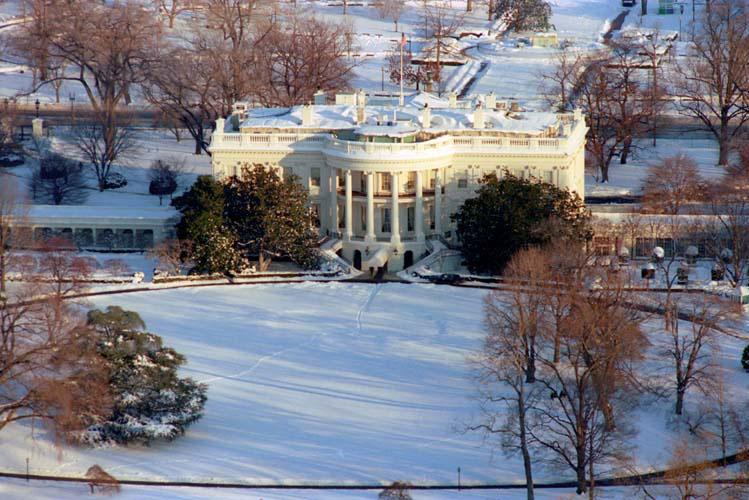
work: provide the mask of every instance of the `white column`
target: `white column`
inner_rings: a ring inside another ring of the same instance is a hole
[[[353,234],[353,228],[352,224],[353,220],[352,215],[352,175],[351,170],[346,170],[345,177],[345,239],[350,241]]]
[[[441,194],[441,176],[440,171],[438,168],[435,172],[435,187],[434,210],[434,215],[435,219],[434,224],[434,230],[437,235],[442,235],[441,218],[442,192]]]
[[[366,177],[367,202],[366,213],[366,236],[365,241],[370,242],[376,239],[374,215],[374,178],[376,174],[373,172],[369,172]]]
[[[330,196],[329,200],[330,208],[329,212],[331,217],[330,222],[330,231],[334,233],[338,233],[338,177],[336,168],[330,168],[329,187],[330,185]]]
[[[415,211],[415,229],[417,241],[424,241],[423,214],[423,198],[422,175],[421,171],[416,171],[415,188],[416,192]]]
[[[397,173],[392,173],[391,176],[391,243],[397,244],[400,243],[399,212],[399,177]]]

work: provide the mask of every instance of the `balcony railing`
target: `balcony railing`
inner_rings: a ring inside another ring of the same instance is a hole
[[[458,152],[463,153],[477,151],[500,152],[544,152],[571,153],[570,148],[576,148],[580,145],[585,133],[585,126],[579,125],[573,129],[570,137],[555,137],[469,136],[461,135],[457,136],[445,135],[431,140],[411,143],[379,143],[341,140],[325,133],[309,134],[266,134],[244,133],[214,133],[210,148],[215,151],[232,150],[324,151],[332,155],[358,156],[377,155],[422,155]]]

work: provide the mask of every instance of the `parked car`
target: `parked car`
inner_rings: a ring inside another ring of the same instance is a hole
[[[462,277],[460,275],[451,273],[445,273],[434,277],[433,282],[440,284],[449,284],[451,285],[459,283],[463,281]]]

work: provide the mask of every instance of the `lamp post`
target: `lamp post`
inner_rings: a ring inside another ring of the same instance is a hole
[[[69,93],[69,98],[71,105],[71,114],[73,126],[75,123],[75,106],[74,108],[75,100],[75,95],[71,93],[70,95]]]
[[[39,115],[40,103],[39,99],[36,99],[35,103],[36,117],[37,118],[39,118]]]

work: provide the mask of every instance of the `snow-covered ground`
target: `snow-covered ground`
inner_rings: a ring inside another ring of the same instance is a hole
[[[585,195],[590,196],[603,196],[636,195],[641,194],[642,182],[650,165],[655,164],[667,157],[682,153],[694,160],[697,164],[701,174],[705,179],[714,180],[723,174],[725,169],[716,165],[718,157],[718,143],[711,139],[670,138],[666,139],[662,138],[657,139],[657,147],[652,147],[652,139],[643,138],[636,141],[635,155],[631,157],[626,165],[619,164],[618,158],[614,158],[609,168],[609,182],[604,184],[597,182],[592,174],[586,175],[585,184]]]
[[[373,500],[377,498],[379,491],[323,491],[286,489],[282,490],[259,489],[255,490],[233,489],[186,488],[173,487],[159,488],[139,486],[123,486],[120,494],[114,498],[124,500],[156,500],[171,499],[194,500],[202,499],[243,500]],[[37,500],[59,500],[76,499],[89,491],[85,484],[65,484],[41,482],[27,483],[23,480],[13,480],[0,481],[0,493],[4,498],[15,499],[33,498]],[[520,500],[527,497],[523,489],[503,490],[462,490],[458,491],[412,491],[411,496],[416,500],[494,500],[498,498],[509,500]],[[606,499],[639,498],[641,492],[639,488],[616,487],[596,489],[596,498]],[[579,498],[572,489],[536,489],[535,498],[542,500],[571,500]],[[664,495],[656,498],[669,498]],[[656,487],[650,491],[659,491]]]
[[[400,479],[427,484],[456,482],[456,469],[461,466],[463,483],[522,481],[522,463],[516,458],[506,458],[483,444],[480,435],[459,432],[475,414],[474,388],[467,358],[482,344],[482,308],[485,291],[431,285],[310,283],[156,291],[94,298],[91,305],[101,308],[112,303],[140,312],[148,327],[189,359],[183,373],[210,385],[205,417],[174,443],[159,443],[147,448],[63,449],[58,453],[44,429],[32,430],[28,424],[14,424],[0,433],[0,469],[24,472],[27,456],[33,473],[81,476],[95,462],[118,478],[275,483],[385,483]],[[637,467],[647,469],[664,465],[674,436],[670,401],[660,401],[637,412]],[[737,363],[744,343],[730,337],[721,338],[721,351],[716,353],[734,402],[748,401],[747,376]],[[570,475],[537,467],[536,480],[559,480]],[[655,332],[651,363],[664,362],[657,352],[661,343]],[[654,371],[654,376],[669,377],[669,372]],[[687,402],[696,404],[698,396],[691,394]],[[659,319],[649,326],[657,331]]]
[[[206,155],[193,155],[194,142],[188,137],[184,137],[178,143],[173,134],[163,129],[139,129],[134,132],[134,148],[113,166],[112,172],[121,173],[128,181],[127,186],[102,192],[97,189],[96,176],[91,168],[85,168],[88,196],[82,206],[89,207],[119,207],[159,209],[161,207],[165,213],[173,211],[169,206],[169,197],[165,197],[161,206],[157,196],[149,194],[149,170],[153,161],[160,159],[171,163],[184,165],[183,173],[178,177],[178,189],[175,196],[191,186],[198,175],[207,175],[211,173],[210,158]],[[73,139],[65,128],[55,129],[48,143],[48,149],[58,152],[77,161],[83,160],[78,149],[72,143]],[[23,166],[2,169],[3,171],[20,178],[26,186],[39,162],[30,156]],[[26,142],[26,148],[33,151],[32,143]]]

